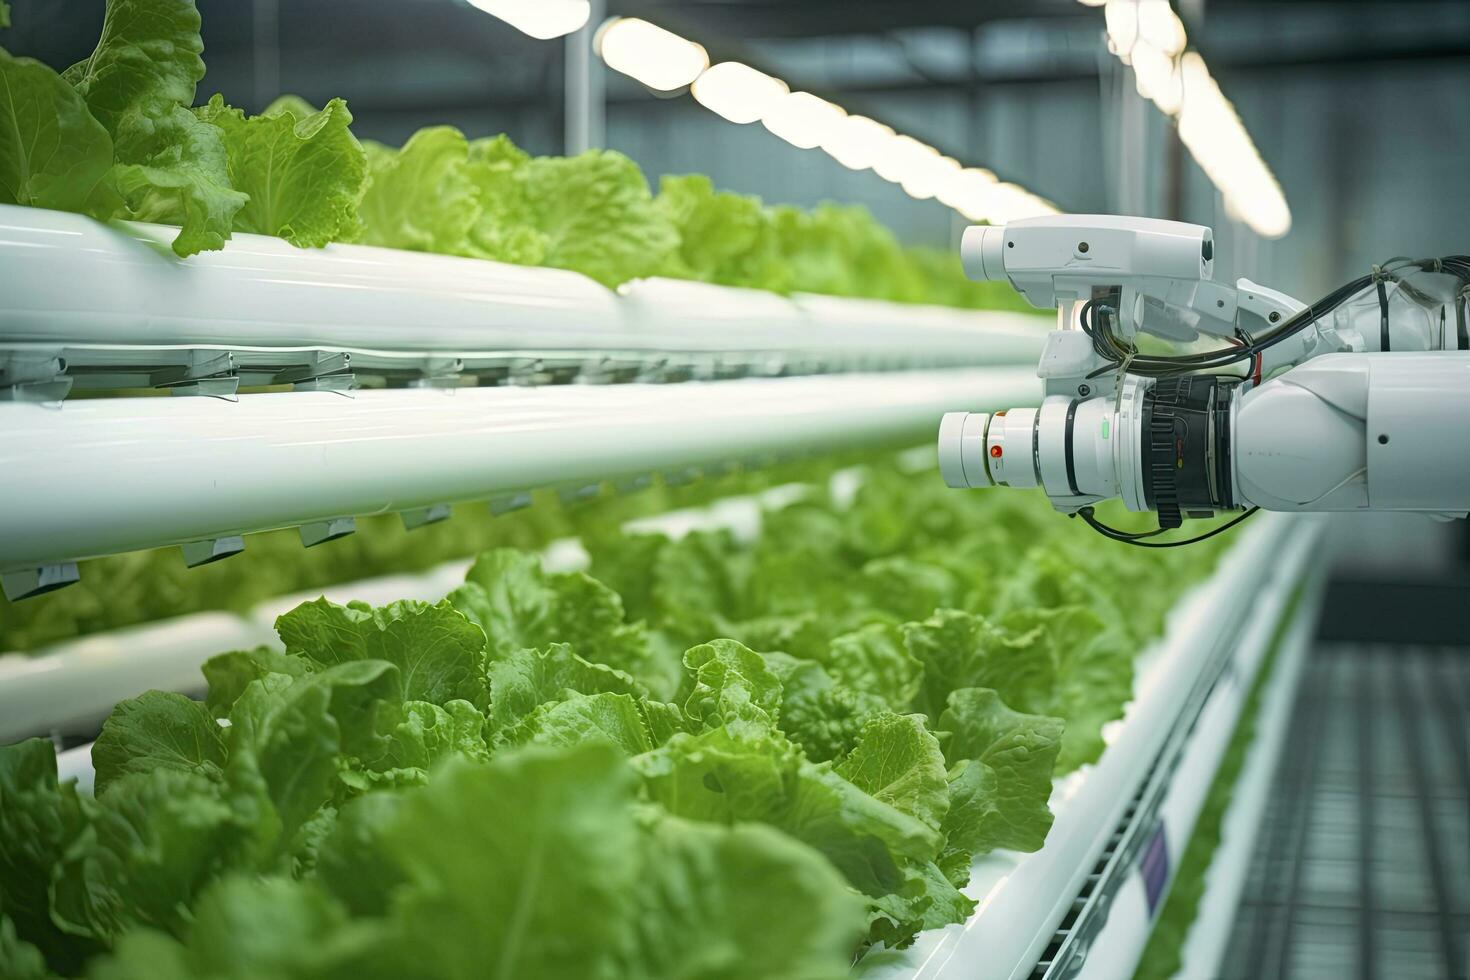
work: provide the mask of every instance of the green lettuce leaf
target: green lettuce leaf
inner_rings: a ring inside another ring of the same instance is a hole
[[[733,640],[717,640],[693,648],[685,653],[684,663],[689,676],[683,701],[684,713],[695,725],[710,728],[734,722],[754,722],[770,727],[775,725],[781,707],[782,685],[763,657]]]
[[[677,816],[721,824],[756,821],[774,826],[822,852],[860,892],[876,896],[892,891],[902,881],[903,868],[911,859],[928,860],[938,853],[939,836],[916,819],[867,794],[828,768],[806,762],[797,748],[776,733],[748,724],[715,728],[698,735],[677,734],[661,748],[634,759],[649,797]]]
[[[113,134],[118,163],[112,177],[133,219],[181,226],[171,248],[182,257],[220,248],[229,239],[236,215],[249,200],[249,196],[230,187],[225,147],[219,131],[180,106],[156,106],[146,127],[142,126]]]
[[[882,610],[898,620],[924,619],[936,609],[955,605],[962,597],[960,585],[953,573],[938,565],[898,556],[892,556],[871,561],[862,567],[862,588],[866,603],[876,610]]]
[[[474,186],[479,209],[477,220],[469,227],[467,254],[482,258],[527,265],[541,265],[547,253],[547,237],[535,226],[536,218],[529,204],[525,184],[525,172],[531,158],[503,135],[476,140],[469,144],[467,173]]]
[[[603,693],[591,695],[570,692],[564,700],[541,704],[511,733],[510,739],[516,742],[568,747],[599,740],[611,743],[629,757],[651,750],[653,744],[635,698],[625,694]]]
[[[540,705],[565,700],[570,692],[591,695],[602,693],[642,696],[647,691],[628,674],[605,665],[588,661],[578,655],[567,644],[553,644],[543,650],[523,649],[490,663],[489,672],[491,731],[499,737],[508,737],[509,732]]]
[[[143,929],[123,936],[112,955],[96,965],[90,975],[93,980],[254,980],[267,977],[283,980],[345,980],[349,978],[385,978],[393,975],[374,930],[362,924],[349,923],[343,906],[312,884],[277,878],[256,879],[239,876],[225,879],[207,891],[198,903],[186,945],[157,932]]]
[[[656,204],[679,233],[679,248],[671,254],[660,274],[721,284],[783,291],[788,287],[789,273],[777,249],[775,229],[757,197],[715,191],[711,179],[702,175],[668,176],[661,177]]]
[[[147,124],[147,112],[157,104],[192,106],[196,85],[205,73],[199,15],[193,0],[107,0],[99,43],[88,58],[68,68],[63,75],[87,101],[95,117],[112,133]]]
[[[837,684],[820,663],[779,652],[761,653],[761,658],[778,679],[781,686],[779,725],[782,732],[801,748],[810,760],[820,762],[841,760],[856,746],[864,724],[872,714],[888,711],[887,704],[883,700]]]
[[[978,616],[958,610],[940,610],[922,622],[910,622],[903,627],[905,645],[910,655],[923,666],[923,681],[913,705],[936,723],[952,691],[972,687],[995,687],[1009,703],[1026,703],[1020,692],[1043,692],[1051,687],[1053,664],[1033,655],[1035,635],[1016,636]]]
[[[90,832],[90,802],[79,796],[74,782],[58,783],[55,750],[50,740],[36,738],[0,748],[0,911],[14,924],[18,937],[40,949],[51,969],[69,974],[78,973],[86,958],[99,948],[91,939],[66,935],[52,919],[50,912],[52,882],[67,856],[85,850]]]
[[[19,938],[13,922],[0,912],[0,974],[12,980],[49,980],[52,976],[40,951],[33,945]],[[8,13],[4,4],[0,2],[0,26],[8,26]]]
[[[297,832],[340,791],[338,773],[350,757],[378,758],[387,750],[379,732],[382,710],[402,701],[399,673],[393,664],[377,660],[359,660],[336,664],[296,680],[275,673],[249,684],[230,712],[226,781],[245,797],[268,802],[268,810],[259,815],[261,847],[278,853],[292,848]]]
[[[477,193],[468,171],[468,144],[462,133],[452,127],[440,126],[418,130],[398,151],[369,141],[364,143],[369,175],[359,209],[362,224],[360,241],[365,244],[448,254],[466,254],[469,231],[478,219]]]
[[[303,604],[277,618],[276,628],[287,651],[324,667],[356,661],[387,661],[399,669],[403,699],[442,704],[458,698],[482,707],[486,700],[484,633],[445,601],[434,605],[415,601],[399,601],[377,609],[358,603],[340,607],[322,598]]]
[[[631,915],[635,945],[619,968],[619,975],[633,977],[697,977],[703,980],[742,980],[756,976],[768,980],[843,980],[861,923],[861,904],[830,865],[818,854],[769,827],[750,825],[722,828],[665,817],[646,826],[641,839],[644,866]]]
[[[936,833],[940,830],[949,806],[949,791],[944,755],[935,736],[926,729],[923,716],[886,713],[872,716],[864,725],[856,747],[833,770],[870,796],[912,817]]]
[[[248,859],[248,828],[238,817],[220,780],[175,768],[160,768],[150,771],[137,770],[113,780],[92,821],[94,837],[88,847],[75,849],[57,869],[52,888],[52,917],[70,933],[109,942],[128,928],[149,926],[183,936],[193,919],[188,910],[203,887],[236,863]]]
[[[109,201],[113,146],[110,134],[92,115],[83,99],[54,70],[30,58],[16,58],[0,48],[0,89],[6,96],[0,103],[0,202],[92,214],[103,219],[111,216],[120,202]]]
[[[292,656],[264,646],[246,651],[235,651],[217,655],[205,662],[201,668],[207,682],[206,705],[215,718],[227,718],[232,707],[250,683],[273,673],[291,677],[300,677],[309,671],[310,661],[303,657]]]
[[[780,725],[783,733],[800,746],[808,758],[816,762],[839,762],[856,747],[864,725],[873,714],[890,710],[887,702],[873,695],[834,683],[823,687],[814,686],[785,697],[782,707]]]
[[[610,287],[656,273],[678,244],[678,235],[669,219],[655,206],[643,175],[634,161],[615,151],[591,150],[571,158],[539,157],[525,165],[526,204],[546,242],[545,265],[578,271]]]
[[[938,863],[958,885],[967,881],[973,857],[999,848],[1031,852],[1042,847],[1053,820],[1048,804],[1057,756],[1062,743],[1063,722],[1055,718],[1024,714],[1008,708],[994,690],[969,688],[953,692],[937,725],[947,734],[944,753],[950,765],[951,807],[945,818],[946,850]]]
[[[583,658],[635,673],[649,655],[648,639],[641,625],[625,623],[621,601],[614,591],[582,572],[550,573],[544,570],[537,555],[505,549],[482,553],[467,574],[465,584],[450,594],[447,601],[485,631],[490,659],[502,659],[517,650],[566,643]]]
[[[87,59],[72,66],[62,75],[85,99],[93,115],[112,135],[117,165],[111,176],[132,217],[181,225],[172,249],[181,257],[221,247],[229,237],[234,218],[250,198],[231,186],[224,143],[219,131],[198,119],[190,110],[197,83],[204,73],[199,15],[192,0],[108,0],[99,44]]]
[[[227,106],[217,94],[196,113],[223,133],[230,178],[235,188],[249,194],[250,202],[235,215],[235,230],[278,236],[299,247],[320,247],[337,240],[354,237],[357,232],[357,206],[367,172],[366,155],[349,128],[352,118],[343,99],[332,99],[322,110],[312,112],[300,101],[279,100],[259,116],[248,117],[240,110]]]
[[[962,894],[935,863],[927,862],[906,867],[902,884],[898,889],[873,901],[870,906],[868,942],[880,942],[891,948],[902,948],[911,944],[920,931],[966,921],[975,909],[976,903]]]
[[[138,697],[119,702],[105,722],[92,750],[96,794],[101,797],[113,782],[131,773],[147,773],[162,769],[217,777],[225,765],[226,753],[224,733],[206,706],[174,692],[148,691]]]
[[[1052,716],[1066,721],[1067,729],[1058,761],[1058,772],[1068,772],[1099,757],[1104,747],[1101,732],[1103,725],[1120,715],[1132,689],[1132,662],[1135,646],[1086,608],[1074,605],[1057,608],[1014,610],[999,625],[959,610],[941,610],[923,622],[904,626],[906,647],[925,666],[924,683],[915,704],[936,721],[951,692],[965,688],[993,688],[1007,705],[1027,714]]]
[[[447,977],[503,976],[527,979],[605,975],[598,965],[607,952],[626,941],[628,898],[640,873],[637,830],[630,809],[634,776],[611,746],[597,742],[566,751],[531,747],[497,757],[487,766],[450,762],[426,787],[406,798],[382,838],[383,847],[401,864],[409,884],[395,899],[395,912],[423,959],[419,973]]]
[[[902,631],[890,624],[877,623],[835,638],[822,658],[822,663],[834,678],[855,690],[884,699],[896,710],[907,707],[919,693],[924,678],[924,665],[905,649]]]
[[[356,916],[382,917],[388,914],[393,895],[407,882],[407,873],[395,857],[384,848],[383,837],[398,822],[400,810],[412,792],[384,792],[366,793],[346,803],[338,812],[337,819],[319,848],[315,870],[317,880]]]
[[[414,768],[425,774],[435,765],[456,755],[482,760],[489,757],[484,734],[486,719],[474,705],[464,700],[451,700],[442,705],[421,701],[408,701],[402,707],[402,717],[390,733],[387,761],[394,768],[403,769]]]

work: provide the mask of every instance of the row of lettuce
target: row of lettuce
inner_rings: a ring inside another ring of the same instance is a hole
[[[416,573],[497,548],[541,549],[559,539],[615,533],[625,522],[678,509],[702,506],[720,499],[758,493],[780,485],[824,483],[835,471],[882,457],[882,449],[782,462],[766,460],[745,468],[683,472],[674,481],[655,476],[635,492],[621,493],[608,486],[593,498],[547,490],[529,494],[529,506],[498,514],[483,502],[456,506],[450,520],[408,530],[396,514],[356,518],[356,533],[322,546],[305,549],[295,528],[248,535],[242,556],[190,569],[173,548],[131,552],[85,562],[79,584],[15,603],[0,596],[0,651],[37,653],[56,643],[99,632],[214,610],[246,615],[266,600],[381,576]]]
[[[970,307],[1028,309],[1007,286],[968,282],[952,253],[904,247],[861,206],[765,207],[758,198],[717,191],[703,175],[664,177],[656,197],[635,162],[616,152],[592,151],[573,157],[530,157],[503,135],[471,141],[448,125],[422,129],[398,149],[355,138],[347,103],[335,97],[319,109],[294,96],[283,97],[254,117],[226,104],[219,94],[195,107],[196,89],[205,73],[195,0],[108,0],[99,43],[90,57],[62,71],[0,49],[0,88],[12,96],[0,101],[0,202],[179,225],[172,249],[181,257],[221,248],[234,231],[278,236],[302,248],[349,242],[575,270],[609,286],[654,274],[785,292],[796,291]]]
[[[871,945],[902,946],[923,930],[965,920],[975,906],[962,892],[975,858],[995,848],[1035,850],[1047,837],[1052,778],[1094,760],[1131,690],[1133,657],[1203,562],[1107,546],[1021,494],[982,498],[945,491],[931,471],[905,477],[889,463],[868,471],[853,501],[835,499],[817,484],[802,501],[768,512],[754,540],[703,530],[678,538],[587,527],[590,573],[546,573],[534,553],[508,548],[484,553],[445,602],[339,606],[317,599],[284,614],[276,624],[283,649],[228,652],[205,664],[206,701],[156,691],[117,705],[94,746],[95,799],[57,780],[52,744],[37,739],[0,749],[0,975],[101,977],[842,977]]]

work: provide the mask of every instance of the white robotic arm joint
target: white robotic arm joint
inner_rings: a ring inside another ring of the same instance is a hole
[[[1455,256],[1379,268],[1310,306],[1244,278],[1231,287],[1213,282],[1213,234],[1202,226],[1139,217],[1051,216],[966,230],[960,252],[970,277],[1009,282],[1033,304],[1059,310],[1059,329],[1050,334],[1037,370],[1046,387],[1042,406],[995,413],[950,413],[941,424],[939,445],[942,474],[951,487],[1041,487],[1059,511],[1091,517],[1092,504],[1118,496],[1130,510],[1158,512],[1161,528],[1178,527],[1183,519],[1243,508],[1295,511],[1396,510],[1464,516],[1470,508],[1470,257]]]

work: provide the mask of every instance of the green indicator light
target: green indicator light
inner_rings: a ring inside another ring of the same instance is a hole
[[[1102,439],[1106,440],[1109,438],[1110,420],[1105,417],[1102,421],[1101,431]]]

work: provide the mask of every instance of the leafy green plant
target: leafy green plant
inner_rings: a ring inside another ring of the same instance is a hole
[[[118,704],[94,746],[95,800],[56,780],[51,745],[37,740],[0,750],[0,953],[8,970],[104,977],[278,975],[474,976],[491,962],[512,976],[840,976],[863,945],[903,946],[922,930],[965,920],[974,908],[962,891],[976,857],[994,849],[1036,850],[1046,839],[1053,774],[1096,758],[1100,725],[1119,713],[1131,687],[1133,645],[1109,637],[1107,597],[1074,596],[1043,578],[1028,602],[1019,590],[993,590],[1018,540],[1055,548],[1078,532],[1035,499],[944,493],[930,470],[904,475],[888,460],[867,472],[853,501],[830,499],[815,485],[802,501],[768,512],[753,542],[696,532],[681,539],[624,535],[613,520],[579,524],[599,575],[546,572],[532,555],[508,548],[484,553],[448,600],[371,606],[308,601],[278,619],[281,648],[224,653],[205,664],[206,701],[156,691]],[[1132,552],[1133,579],[1176,596],[1203,563]],[[995,568],[971,570],[935,559],[982,535]]]
[[[904,247],[864,209],[825,204],[813,210],[765,206],[756,198],[718,191],[702,176],[665,177],[655,198],[637,164],[616,151],[593,150],[574,157],[530,157],[503,135],[474,141],[448,125],[422,128],[399,149],[355,140],[347,105],[335,98],[319,111],[295,96],[283,96],[258,116],[247,116],[215,95],[205,106],[192,107],[204,67],[195,0],[108,0],[101,38],[91,57],[62,72],[0,50],[0,82],[9,96],[0,106],[0,202],[85,213],[101,219],[130,218],[180,226],[172,247],[181,257],[220,248],[234,231],[278,236],[302,248],[349,242],[575,270],[609,287],[654,274],[786,293],[796,291],[970,307],[1030,308],[1004,285],[969,283],[953,255]],[[0,3],[0,27],[8,20],[8,8]]]
[[[278,236],[299,247],[321,247],[333,241],[356,238],[358,197],[366,172],[366,154],[349,129],[353,118],[342,99],[333,99],[319,112],[298,99],[287,97],[276,101],[259,116],[247,117],[242,111],[225,105],[218,94],[196,112],[200,118],[220,129],[225,142],[229,175],[235,187],[248,194],[249,200],[234,219],[234,230]]]

